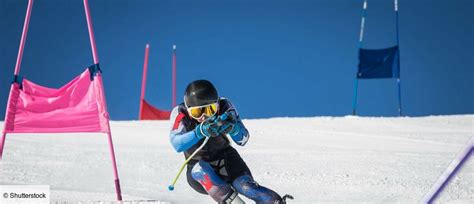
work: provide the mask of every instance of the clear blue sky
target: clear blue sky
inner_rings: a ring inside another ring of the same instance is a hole
[[[357,61],[357,48],[362,1],[348,0],[214,0],[189,1],[175,0],[90,0],[91,9],[109,110],[113,120],[137,119],[145,42],[151,44],[147,98],[154,105],[163,109],[171,109],[171,46],[176,42],[178,49],[178,102],[182,102],[182,94],[187,83],[195,79],[205,78],[215,82],[221,95],[232,99],[244,118],[260,118],[280,116],[310,116],[325,115],[338,116],[351,114],[354,79]],[[443,1],[439,0],[400,0],[400,31],[402,98],[405,114],[410,116],[448,114],[474,114],[474,0]],[[30,27],[21,70],[22,75],[42,85],[57,87],[67,82],[92,63],[82,0],[35,0]],[[27,4],[27,0],[0,0],[0,113],[3,117],[14,67]],[[397,92],[395,80],[360,81],[358,107],[359,115],[382,116],[395,116],[397,112]],[[395,28],[392,0],[369,0],[368,18],[366,22],[365,48],[389,47],[395,43]]]

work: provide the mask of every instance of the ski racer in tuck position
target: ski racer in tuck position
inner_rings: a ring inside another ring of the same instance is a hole
[[[184,102],[173,109],[170,118],[172,125],[170,133],[170,141],[172,145],[177,152],[184,152],[185,158],[190,157],[197,149],[198,151],[192,158],[187,165],[187,180],[189,185],[196,191],[200,193],[209,195],[213,200],[219,203],[225,203],[240,204],[245,202],[237,195],[241,194],[259,204],[285,204],[287,198],[293,199],[290,195],[281,196],[272,190],[258,184],[254,180],[248,167],[239,154],[230,144],[229,137],[238,145],[243,146],[246,144],[249,138],[249,133],[240,119],[236,109],[228,99],[219,97],[216,89],[212,83],[206,80],[198,80],[192,82],[187,86],[184,97]],[[199,150],[204,141],[208,142]]]

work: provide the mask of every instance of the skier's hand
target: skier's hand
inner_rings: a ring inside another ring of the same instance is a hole
[[[197,126],[195,131],[198,138],[211,137],[217,137],[223,135],[225,135],[231,132],[235,131],[235,125],[237,117],[235,113],[235,111],[228,111],[223,114],[218,116],[216,115],[211,117],[207,119]]]
[[[232,132],[236,127],[235,123],[228,122],[226,123],[220,127],[218,133],[219,131],[219,134],[225,135]]]
[[[197,125],[194,131],[196,136],[200,139],[207,137],[214,137],[218,136],[218,132],[212,129],[211,127],[211,123],[206,123],[204,122],[198,125]]]
[[[200,139],[207,137],[208,137],[208,134],[204,133],[204,130],[203,132],[202,128],[201,124],[200,124],[196,126],[194,130],[194,132],[197,138],[198,137]]]
[[[235,111],[228,111],[223,114],[217,117],[216,121],[218,128],[218,133],[224,135],[232,133],[236,131],[239,131],[237,123],[238,119],[238,117]]]
[[[206,120],[200,124],[200,125],[205,133],[207,135],[210,137],[215,137],[219,136],[218,127],[216,122],[216,118],[218,118],[214,116]]]

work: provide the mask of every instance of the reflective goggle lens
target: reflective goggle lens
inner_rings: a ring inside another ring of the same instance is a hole
[[[214,115],[217,111],[217,103],[212,103],[214,104],[206,105],[207,106],[192,107],[188,108],[188,111],[193,118],[199,118],[204,115],[208,116],[209,117]]]

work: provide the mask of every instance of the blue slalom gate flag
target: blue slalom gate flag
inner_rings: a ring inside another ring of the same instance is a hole
[[[359,49],[359,62],[358,69],[357,78],[362,79],[388,78],[400,78],[399,48],[398,46],[399,45],[383,49]]]

